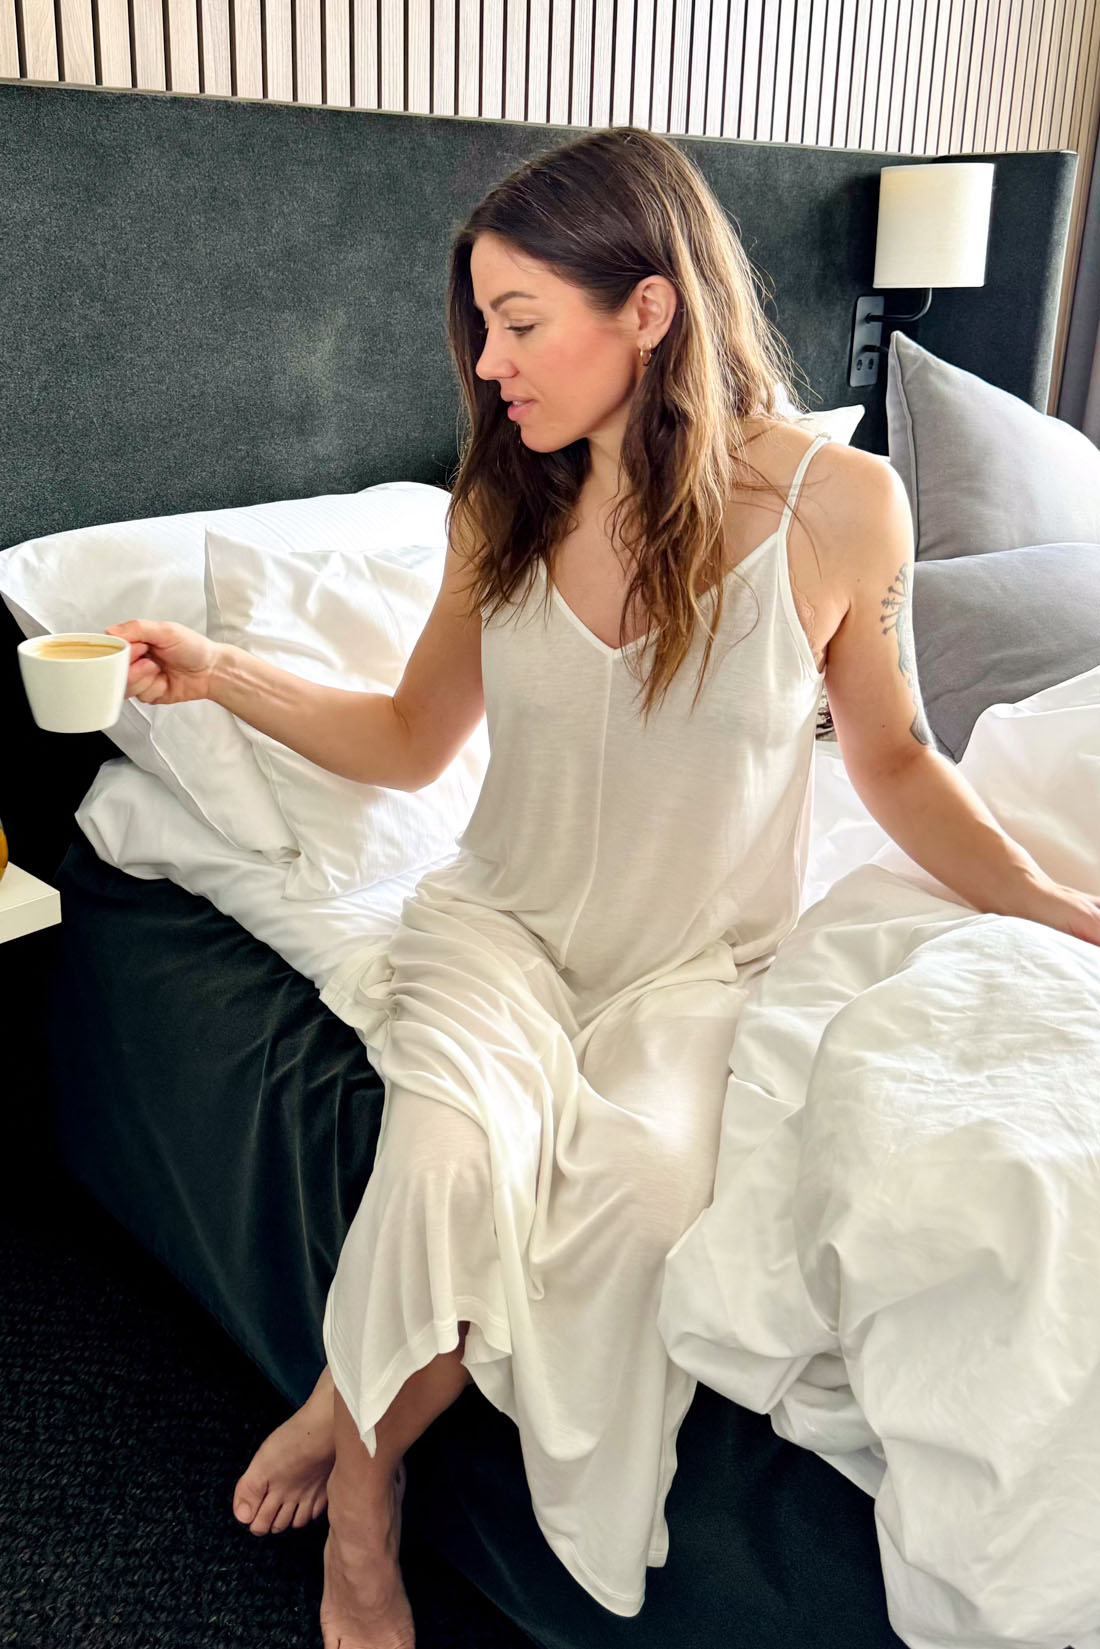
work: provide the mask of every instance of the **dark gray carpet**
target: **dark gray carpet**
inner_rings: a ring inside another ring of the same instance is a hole
[[[230,1508],[233,1485],[261,1438],[290,1410],[209,1316],[61,1171],[47,1161],[32,1173],[24,1157],[5,1189],[0,1212],[0,1644],[25,1649],[318,1649],[324,1518],[309,1529],[258,1539],[237,1525]],[[422,1649],[532,1649],[531,1642],[444,1561],[406,1537],[401,1560]]]

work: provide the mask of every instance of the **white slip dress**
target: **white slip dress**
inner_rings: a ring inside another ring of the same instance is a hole
[[[327,1302],[322,1334],[334,1382],[373,1454],[376,1425],[410,1375],[459,1343],[458,1323],[468,1322],[463,1361],[483,1395],[517,1424],[535,1517],[550,1546],[580,1585],[615,1615],[636,1615],[644,1600],[646,1567],[666,1562],[665,1500],[676,1468],[675,1441],[697,1382],[670,1361],[656,1326],[665,1256],[711,1199],[732,1042],[746,991],[798,917],[808,843],[816,716],[823,682],[794,604],[788,565],[787,528],[806,467],[826,435],[802,455],[778,529],[730,571],[704,689],[691,710],[704,638],[699,632],[664,701],[643,724],[626,658],[649,641],[612,649],[585,627],[552,584],[548,614],[540,598],[513,604],[482,626],[482,663],[490,757],[481,793],[453,860],[420,880],[386,946],[355,958],[328,983],[322,1000],[359,1029],[386,1091],[377,1160],[343,1246]],[[542,565],[531,595],[544,594]]]

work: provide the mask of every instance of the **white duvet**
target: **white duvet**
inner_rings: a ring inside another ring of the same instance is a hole
[[[1031,922],[974,913],[889,846],[805,912],[745,1008],[735,1033],[714,1200],[669,1255],[659,1324],[672,1358],[707,1384],[771,1419],[778,1434],[824,1455],[872,1494],[891,1624],[912,1648],[1093,1649],[1100,1637],[1100,949]],[[1050,873],[1087,891],[1100,893],[1100,669],[1014,707],[994,707],[977,726],[962,766],[986,800]]]
[[[888,1606],[894,1630],[914,1649],[1100,1649],[1100,949],[1031,923],[976,914],[889,845],[854,796],[832,745],[815,748],[815,801],[805,912],[743,1009],[735,1039],[714,1201],[669,1256],[660,1323],[672,1356],[702,1381],[771,1419],[780,1435],[818,1452],[874,1496]],[[383,947],[420,872],[338,900],[288,901],[279,897],[278,866],[230,846],[189,814],[156,780],[124,760],[105,763],[76,817],[100,857],[140,877],[168,876],[233,916],[323,990]],[[1100,893],[1100,669],[1011,707],[994,707],[979,721],[962,766],[1002,822],[1058,879]]]

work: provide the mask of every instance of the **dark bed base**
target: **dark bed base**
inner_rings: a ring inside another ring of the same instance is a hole
[[[79,831],[55,876],[65,912],[49,1003],[55,1137],[68,1170],[199,1299],[292,1404],[306,1397],[323,1363],[320,1323],[336,1257],[373,1163],[384,1091],[357,1035],[321,1004],[314,986],[232,919],[170,881],[141,881],[102,863]],[[618,1643],[664,1649],[899,1649],[887,1617],[870,1499],[815,1456],[776,1437],[769,1421],[700,1388],[680,1436],[678,1470],[667,1506],[672,1550],[666,1568],[650,1570],[646,1606],[634,1620],[612,1617],[579,1588],[548,1548],[533,1519],[515,1427],[471,1386],[410,1451],[406,1516],[418,1531],[546,1649],[608,1649]],[[180,981],[186,980],[188,1012],[179,1012]]]

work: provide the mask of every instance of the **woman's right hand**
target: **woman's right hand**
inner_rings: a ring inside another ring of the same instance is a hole
[[[134,620],[106,627],[105,633],[126,639],[132,645],[126,695],[147,703],[168,705],[209,698],[212,677],[222,646],[196,631],[177,623]]]

